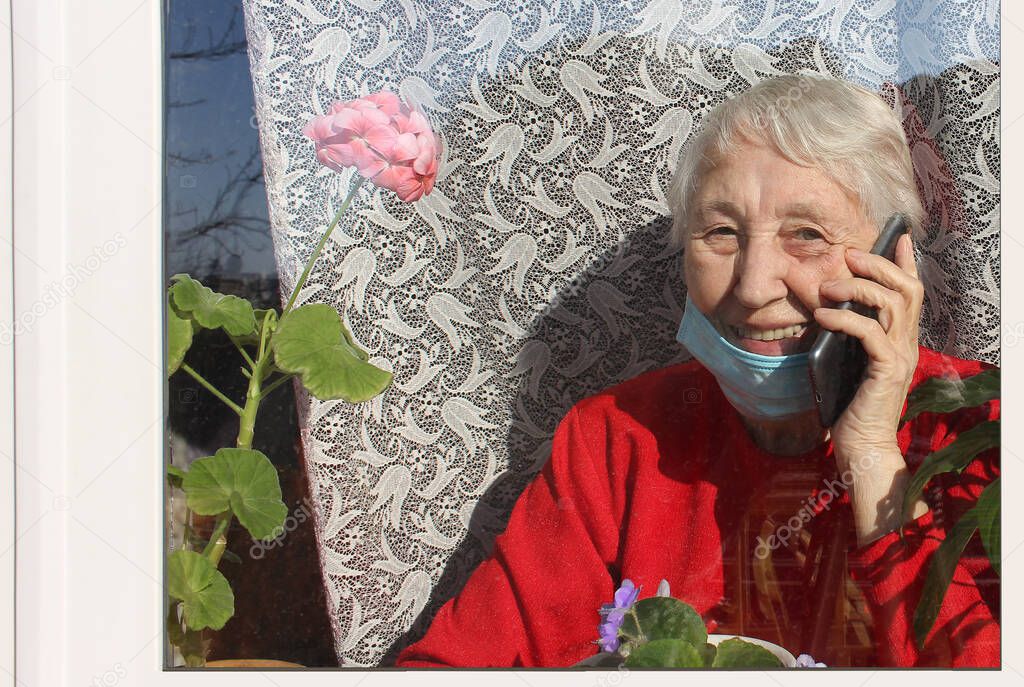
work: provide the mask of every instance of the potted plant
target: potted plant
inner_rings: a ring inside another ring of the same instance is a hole
[[[913,620],[914,639],[921,648],[937,617],[958,562],[969,541],[977,532],[996,575],[1000,574],[1000,543],[1001,521],[1000,478],[996,477],[981,493],[975,504],[954,523],[935,552],[928,570]],[[948,413],[985,404],[1000,397],[1000,370],[993,367],[965,379],[934,377],[919,384],[908,398],[907,407],[900,423],[907,422],[923,412]],[[903,500],[903,523],[909,519],[911,508],[932,478],[943,473],[961,473],[982,452],[1000,445],[1000,419],[984,421],[957,436],[950,444],[926,457],[909,482]]]
[[[270,541],[281,534],[287,513],[277,473],[268,457],[252,447],[259,404],[280,385],[296,377],[310,394],[321,400],[343,399],[353,404],[368,401],[384,391],[392,382],[392,373],[368,363],[368,353],[357,346],[336,309],[324,303],[295,304],[320,252],[365,179],[396,193],[402,201],[413,202],[433,189],[440,143],[424,117],[390,93],[383,92],[332,105],[329,112],[310,121],[303,132],[313,140],[319,162],[339,172],[353,166],[359,171],[348,194],[313,251],[280,314],[274,309],[256,309],[245,299],[215,292],[187,274],[173,275],[167,296],[167,376],[184,371],[240,417],[236,444],[192,462],[187,471],[168,465],[167,476],[172,488],[183,490],[186,502],[185,523],[193,523],[194,515],[214,518],[209,537],[197,537],[195,529],[187,525],[181,547],[169,553],[167,561],[168,637],[188,667],[205,666],[209,642],[203,632],[221,629],[234,613],[234,595],[227,580],[218,568],[227,548],[226,531],[236,519],[254,540]],[[245,399],[236,403],[183,361],[198,329],[220,330],[230,339],[244,363],[241,372],[249,381]],[[239,667],[255,665],[249,660],[215,662],[208,665]],[[281,662],[258,661],[259,665],[295,666]]]
[[[703,620],[691,605],[670,596],[668,581],[662,579],[655,597],[637,601],[640,590],[627,578],[615,593],[613,602],[602,606],[599,612],[602,618],[598,630],[601,652],[578,663],[575,667],[620,667],[634,669],[692,668],[697,669],[730,668],[760,668],[825,667],[806,654],[795,657],[784,648],[761,639],[729,634],[708,634]]]

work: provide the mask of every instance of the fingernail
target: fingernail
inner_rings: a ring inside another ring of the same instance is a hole
[[[855,257],[859,257],[863,255],[864,255],[864,251],[854,248],[850,247],[847,249],[849,253]]]

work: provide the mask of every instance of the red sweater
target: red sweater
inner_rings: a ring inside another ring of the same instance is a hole
[[[669,580],[672,595],[689,603],[702,615],[710,632],[745,634],[780,643],[795,655],[807,651],[807,626],[815,620],[813,582],[822,576],[808,542],[823,523],[845,518],[848,534],[834,588],[838,595],[826,649],[813,657],[831,666],[1000,666],[999,583],[975,535],[962,558],[922,652],[913,641],[912,618],[930,559],[949,527],[999,472],[999,448],[985,452],[961,474],[935,477],[928,512],[904,526],[905,542],[894,531],[857,548],[846,487],[836,477],[831,442],[798,457],[769,455],[754,444],[712,375],[695,360],[640,375],[575,404],[556,428],[550,460],[518,499],[504,533],[495,540],[493,553],[475,570],[460,594],[441,606],[425,636],[399,654],[397,666],[569,666],[597,652],[598,610],[625,577],[642,586],[640,599],[653,596],[661,578]],[[999,415],[999,401],[947,415],[926,413],[901,428],[897,439],[912,472],[930,452],[950,443],[959,432]],[[931,375],[968,377],[992,365],[958,359],[922,347],[912,387]],[[785,525],[790,530],[786,546],[777,544]],[[836,496],[826,508],[825,490]]]

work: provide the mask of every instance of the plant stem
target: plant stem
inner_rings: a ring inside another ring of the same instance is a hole
[[[240,448],[251,448],[255,426],[255,422],[261,398],[261,383],[268,372],[267,368],[270,363],[270,358],[267,354],[266,344],[267,330],[267,322],[270,316],[270,311],[264,317],[257,357],[252,376],[250,377],[246,397],[245,407],[240,412],[240,425],[236,446]]]
[[[185,550],[191,550],[192,526],[192,510],[186,507],[184,521],[183,539],[182,548]]]
[[[290,297],[282,313],[282,318],[289,312],[306,280],[315,261],[330,235],[338,223],[342,215],[347,209],[355,195],[365,180],[362,176],[357,175],[349,192],[329,226],[307,262],[305,268],[296,284]]]
[[[249,355],[245,350],[243,346],[238,342],[234,336],[229,335],[229,337],[247,363],[249,364],[250,368],[254,367],[255,363]]]
[[[232,515],[229,510],[217,516],[216,524],[212,533],[202,553],[203,556],[210,558],[216,567],[219,562],[219,558],[223,551],[223,545],[218,546],[218,541],[223,537],[230,523]],[[219,549],[218,560],[214,561],[211,556]]]
[[[186,363],[182,362],[181,367],[207,389],[226,404],[239,415],[243,414],[242,408],[232,401],[225,395],[217,389]]]
[[[280,385],[295,376],[292,374],[286,374],[277,379],[265,388],[261,393],[261,400],[266,397],[275,389]]]
[[[258,365],[262,371],[270,361],[265,357],[267,340],[267,324],[272,310],[265,315],[261,328],[260,340],[258,346],[257,359]],[[263,378],[262,373],[257,376],[261,382]],[[256,372],[255,367],[253,372]]]

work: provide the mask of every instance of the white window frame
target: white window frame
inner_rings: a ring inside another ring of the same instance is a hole
[[[446,682],[469,685],[485,680],[506,685],[602,685],[677,684],[688,676],[599,672],[434,672],[429,671],[163,672],[162,517],[165,394],[162,310],[164,295],[162,251],[162,2],[149,0],[0,0],[0,324],[27,326],[10,345],[0,341],[0,395],[15,402],[0,408],[0,601],[0,686],[67,687],[90,685],[336,685]],[[873,685],[980,679],[989,684],[1020,684],[1024,661],[1014,649],[1024,611],[1020,583],[1024,554],[1013,555],[1022,542],[1020,501],[1005,498],[1003,614],[1004,670],[975,678],[937,671],[880,671],[871,678]],[[1007,190],[1024,188],[1024,121],[1006,131],[1003,176]],[[1015,4],[1009,17],[1004,6],[1004,68],[1007,75],[1019,74],[1024,33],[1024,10]],[[1024,377],[1017,364],[1018,350],[1005,350],[1003,394],[1009,417],[1017,416]],[[1004,471],[1008,484],[1019,484],[1022,423],[1006,422]],[[766,675],[754,672],[699,675],[700,683],[766,683]],[[1023,237],[1019,191],[1004,195],[1008,230]],[[1003,93],[1004,123],[1024,116],[1024,102],[1017,87]],[[813,671],[771,674],[779,685],[818,684],[823,677]],[[119,232],[127,241],[92,270],[88,258]],[[1004,304],[1004,323],[1024,323],[1024,298],[1011,297]],[[865,671],[828,672],[828,681],[856,687],[870,677]],[[1024,242],[1006,241],[1001,245],[1009,266],[1024,264]],[[1021,294],[1023,269],[1003,270],[1005,293]],[[63,293],[53,291],[65,274],[73,274]]]
[[[0,619],[6,619],[0,623],[0,687],[14,686],[15,546],[15,510],[14,385],[14,343],[5,336],[0,343],[0,446],[0,554]],[[10,331],[14,311],[13,222],[12,196],[13,192],[13,55],[10,0],[0,0],[0,117],[0,225],[0,336]]]

